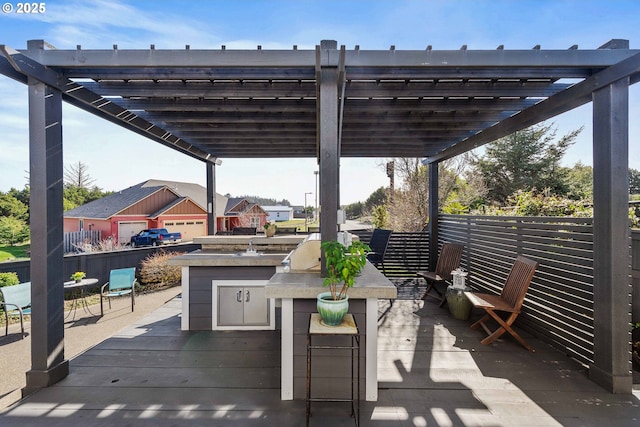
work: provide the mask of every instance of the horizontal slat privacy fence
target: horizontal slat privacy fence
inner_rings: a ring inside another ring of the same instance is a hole
[[[384,272],[387,277],[391,279],[400,278],[416,278],[416,271],[428,269],[428,233],[424,232],[392,232],[384,261]],[[359,236],[361,241],[367,243],[370,241],[372,231],[368,230],[355,230],[350,232]]]
[[[563,349],[570,355],[587,364],[593,362],[593,218],[463,216],[459,215],[441,215],[439,221],[439,241],[461,242],[466,246],[462,264],[469,273],[469,282],[475,291],[494,293],[499,293],[510,268],[518,254],[537,260],[540,264],[535,274],[524,302],[523,311],[516,324]]]

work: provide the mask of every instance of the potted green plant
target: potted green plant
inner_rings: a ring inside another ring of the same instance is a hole
[[[79,283],[79,282],[86,277],[86,273],[79,271],[75,272],[69,277],[77,283]]]
[[[346,247],[338,241],[327,241],[320,244],[325,256],[326,264],[326,276],[323,281],[323,286],[328,286],[330,290],[319,294],[317,298],[317,309],[324,323],[331,326],[339,325],[348,310],[348,289],[354,285],[356,278],[366,263],[366,255],[370,250],[369,246],[359,241],[354,241],[350,246]]]
[[[273,223],[269,222],[267,222],[264,224],[264,228],[266,237],[273,237],[275,234],[277,229],[277,225]]]

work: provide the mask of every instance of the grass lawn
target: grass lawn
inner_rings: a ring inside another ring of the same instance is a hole
[[[279,221],[274,224],[279,227],[297,227],[298,232],[299,231],[306,231],[305,223],[305,219],[292,219],[294,220],[283,221]],[[312,222],[310,218],[310,222],[306,225],[312,227],[318,227],[320,223],[316,222]]]
[[[0,262],[16,259],[28,259],[29,255],[30,245],[28,244],[21,244],[23,245],[11,246],[0,246]]]

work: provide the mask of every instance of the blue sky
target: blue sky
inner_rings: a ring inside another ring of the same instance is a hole
[[[157,49],[183,48],[188,44],[193,49],[217,49],[226,44],[227,48],[254,49],[260,44],[264,49],[311,49],[323,39],[336,40],[350,49],[359,44],[362,49],[387,49],[393,44],[398,49],[424,49],[428,44],[437,50],[458,49],[465,44],[471,49],[493,49],[502,44],[508,49],[529,49],[538,44],[544,49],[566,49],[575,44],[582,49],[594,49],[614,38],[629,39],[633,49],[640,49],[640,1],[541,0],[533,1],[500,0],[436,1],[373,0],[365,1],[241,1],[118,1],[44,1],[46,12],[39,14],[15,14],[18,1],[3,2],[13,6],[13,13],[0,13],[0,44],[23,50],[30,39],[43,39],[59,49],[74,49],[79,44],[85,49],[110,49],[114,43],[121,49],[146,49],[153,43]],[[65,104],[63,111],[64,160],[67,165],[83,161],[96,185],[107,190],[119,190],[151,178],[205,183],[205,168],[203,164]],[[315,192],[315,159],[248,160],[242,159],[223,159],[223,164],[217,170],[217,191],[235,196],[246,194],[288,199],[295,204],[303,204],[305,192]],[[26,87],[0,75],[0,191],[25,187],[28,167],[28,119]],[[341,204],[364,200],[376,189],[389,183],[381,166],[386,159],[343,159],[341,163]],[[565,165],[592,164],[591,133],[591,104],[554,118],[559,136],[583,125],[585,130],[565,158]],[[640,168],[640,84],[630,89],[630,168]],[[150,159],[140,163],[150,166],[133,167],[141,158]]]

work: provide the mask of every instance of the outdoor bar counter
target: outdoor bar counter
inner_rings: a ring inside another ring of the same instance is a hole
[[[316,312],[316,299],[318,294],[327,290],[323,285],[323,280],[318,272],[292,272],[274,274],[267,283],[265,289],[265,297],[270,298],[281,299],[281,400],[305,399],[306,365],[306,336],[308,329],[310,314]],[[349,312],[355,316],[361,340],[361,358],[364,357],[365,370],[360,381],[364,381],[365,399],[369,401],[378,401],[377,361],[378,299],[396,299],[398,289],[368,261],[361,274],[356,280],[354,287],[349,289]],[[323,369],[326,378],[319,380],[314,379],[314,384],[330,389],[329,383],[339,379],[348,387],[348,365],[336,359],[326,358]]]
[[[181,330],[266,330],[275,328],[275,300],[264,296],[265,285],[281,266],[282,260],[305,238],[301,236],[265,237],[257,236],[206,236],[193,239],[195,243],[200,243],[203,249],[169,259],[169,265],[182,266],[182,309]]]

